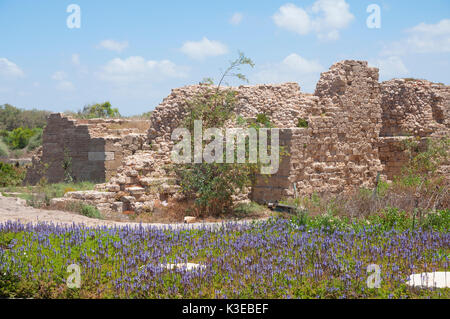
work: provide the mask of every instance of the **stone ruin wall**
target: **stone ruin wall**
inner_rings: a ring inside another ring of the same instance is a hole
[[[367,62],[351,61],[345,61],[333,65],[328,72],[323,73],[317,85],[313,107],[308,108],[308,116],[309,128],[281,129],[280,139],[287,149],[290,156],[282,160],[280,170],[271,177],[259,178],[257,183],[253,190],[253,200],[260,202],[272,201],[294,196],[296,191],[298,195],[310,195],[314,193],[336,193],[350,190],[355,187],[373,187],[378,172],[382,172],[383,168],[379,159],[377,144],[380,129],[381,112],[378,76],[378,70],[374,68],[369,68]]]
[[[314,94],[301,93],[298,83],[273,85],[241,86],[233,89],[237,91],[237,114],[245,118],[255,118],[258,113],[265,113],[280,131],[280,143],[290,155],[282,160],[279,171],[272,176],[259,178],[251,193],[251,199],[260,202],[271,201],[294,196],[294,183],[297,195],[309,195],[313,193],[336,193],[349,191],[355,187],[373,187],[378,173],[385,179],[392,179],[408,159],[404,146],[405,134],[417,135],[423,138],[430,136],[448,136],[449,122],[450,87],[421,80],[414,81],[397,79],[378,83],[378,69],[369,67],[366,61],[343,61],[333,65],[330,70],[322,74]],[[147,138],[148,143],[129,156],[125,156],[115,175],[108,182],[97,187],[100,193],[88,195],[105,211],[136,211],[151,210],[156,202],[175,196],[179,187],[168,169],[171,163],[170,152],[172,148],[171,133],[185,116],[187,108],[186,100],[205,90],[205,85],[195,85],[174,89],[153,112]],[[299,117],[309,122],[308,128],[296,128]],[[67,196],[76,199],[86,199],[83,193],[78,192]]]
[[[71,167],[67,172],[76,181],[90,181],[102,183],[114,176],[121,165],[124,157],[131,155],[136,151],[143,148],[146,138],[146,132],[149,126],[149,121],[144,121],[117,119],[100,119],[80,120],[67,117],[60,113],[54,113],[49,116],[43,135],[43,143],[41,153],[33,159],[33,167],[27,171],[25,184],[36,184],[44,175],[51,184],[65,181],[66,172],[63,166],[64,160],[71,160]],[[49,166],[45,168],[41,163],[45,163]]]
[[[381,137],[404,136],[416,136],[423,137],[433,135],[437,135],[448,129],[450,124],[450,87],[441,84],[437,84],[423,80],[415,80],[395,79],[381,83],[382,90],[383,124],[380,134]]]
[[[382,115],[382,127],[379,140],[379,152],[380,159],[384,167],[384,172],[390,180],[401,173],[401,169],[409,160],[410,156],[407,151],[405,145],[405,141],[409,140],[413,137],[419,137],[421,149],[426,149],[426,138],[431,137],[438,137],[449,136],[450,122],[450,86],[434,83],[424,80],[402,79],[395,79],[381,83]],[[448,169],[447,164],[442,167],[445,173]]]

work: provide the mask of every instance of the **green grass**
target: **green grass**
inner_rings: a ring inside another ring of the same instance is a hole
[[[68,203],[65,208],[65,210],[67,210],[78,213],[82,215],[90,218],[99,219],[103,219],[103,217],[100,212],[95,206],[84,204],[80,202],[74,202],[72,203]]]
[[[241,203],[237,205],[234,209],[234,213],[240,215],[244,216],[247,215],[253,215],[265,210],[267,210],[267,208],[258,204],[254,202],[249,202],[251,203]]]

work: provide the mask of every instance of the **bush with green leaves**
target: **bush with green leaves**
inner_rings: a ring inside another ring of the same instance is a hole
[[[302,118],[299,118],[297,123],[297,127],[302,128],[308,128],[309,124],[308,121]]]
[[[181,190],[187,199],[194,201],[193,211],[197,215],[215,215],[232,212],[232,197],[251,185],[258,164],[249,164],[227,163],[224,159],[223,163],[178,164],[173,168],[178,177]],[[231,89],[221,89],[221,83],[228,77],[236,77],[242,80],[246,80],[244,75],[236,72],[244,65],[254,66],[253,62],[241,52],[238,58],[232,62],[223,74],[217,87],[212,86],[212,79],[207,80],[209,84],[202,93],[188,101],[189,108],[187,116],[181,125],[190,131],[193,143],[194,121],[202,120],[204,130],[208,128],[223,128],[226,122],[231,120],[236,121],[236,116],[234,112],[236,102],[235,98],[236,92]]]
[[[101,213],[100,212],[96,207],[89,205],[84,204],[82,205],[81,206],[80,213],[85,216],[90,218],[101,219],[102,219]]]
[[[0,162],[0,187],[15,186],[20,185],[25,177],[26,171],[23,167],[17,167],[14,165],[6,163]]]
[[[42,128],[34,128],[32,129],[20,127],[10,131],[3,131],[2,133],[3,139],[8,146],[13,150],[20,149],[24,149],[29,143],[31,138],[36,135],[42,136]],[[36,141],[33,142],[36,143]]]
[[[266,128],[270,128],[273,127],[272,123],[271,123],[269,118],[266,114],[262,113],[258,114],[257,115],[256,120],[256,124],[257,126],[261,126]]]

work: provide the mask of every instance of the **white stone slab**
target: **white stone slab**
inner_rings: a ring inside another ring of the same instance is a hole
[[[450,288],[450,272],[432,272],[428,273],[414,274],[410,276],[408,282],[407,280],[407,285],[416,287],[437,288]]]
[[[115,156],[114,152],[88,152],[88,160],[91,161],[109,161],[114,160]]]

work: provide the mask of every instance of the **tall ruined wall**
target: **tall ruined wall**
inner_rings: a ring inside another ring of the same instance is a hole
[[[374,184],[377,174],[383,170],[378,154],[377,142],[381,126],[381,119],[380,90],[378,82],[378,69],[368,67],[367,62],[353,61],[343,61],[332,66],[329,71],[322,74],[316,88],[315,97],[315,105],[309,109],[311,113],[308,117],[310,127],[302,129],[297,128],[282,130],[280,139],[286,147],[290,156],[282,161],[281,170],[269,178],[260,177],[253,192],[253,199],[260,202],[271,200],[277,200],[294,195],[293,183],[295,183],[298,194],[305,195],[315,193],[335,193],[348,190],[354,187],[363,186],[368,187]]]
[[[76,181],[86,181],[103,182],[116,174],[116,170],[122,163],[123,158],[142,148],[146,138],[145,133],[149,125],[148,121],[130,121],[119,119],[105,119],[77,120],[66,117],[60,113],[54,113],[49,116],[43,135],[42,153],[33,159],[33,167],[27,171],[25,183],[34,184],[38,182],[41,177],[45,176],[51,183],[63,181],[68,173]],[[70,168],[64,170],[63,163],[71,162]]]

